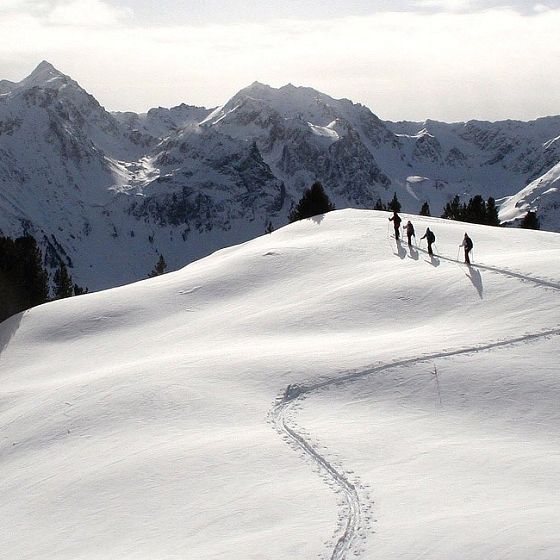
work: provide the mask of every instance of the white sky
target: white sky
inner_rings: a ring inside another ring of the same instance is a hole
[[[144,111],[151,106],[171,106],[183,102],[211,107],[223,103],[237,91],[256,80],[276,86],[288,83],[311,86],[335,97],[346,97],[367,105],[382,118],[422,120],[429,118],[444,120],[529,118],[560,113],[560,0],[321,0],[245,0],[120,0],[0,0],[0,77],[20,81],[44,58],[74,78],[109,109]]]

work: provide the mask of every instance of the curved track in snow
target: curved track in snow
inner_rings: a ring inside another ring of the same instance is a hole
[[[359,495],[355,486],[350,480],[347,474],[333,466],[305,437],[289,424],[288,413],[295,403],[316,391],[337,386],[397,367],[405,366],[439,359],[479,352],[535,340],[549,336],[560,336],[560,325],[556,328],[539,332],[465,348],[422,355],[411,358],[382,363],[357,371],[351,371],[334,378],[310,385],[289,385],[282,396],[278,400],[272,412],[272,419],[278,432],[287,436],[293,445],[303,451],[326,475],[344,493],[346,504],[346,522],[342,533],[337,539],[336,544],[330,556],[330,560],[344,560],[351,549],[364,522],[364,515]],[[472,264],[472,268],[478,268],[526,282],[530,282],[542,287],[560,290],[560,284],[507,270],[482,264]],[[438,255],[440,259],[461,264],[460,261]]]

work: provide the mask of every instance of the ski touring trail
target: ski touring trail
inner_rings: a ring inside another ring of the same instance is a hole
[[[342,492],[345,502],[341,517],[345,518],[342,531],[338,531],[334,548],[329,556],[330,560],[345,560],[352,551],[354,556],[359,556],[359,551],[354,549],[355,543],[365,527],[366,514],[356,484],[350,480],[350,476],[341,468],[335,467],[305,436],[301,428],[290,421],[290,415],[296,404],[316,392],[341,386],[394,368],[420,364],[434,360],[489,351],[522,343],[527,343],[549,337],[560,335],[560,324],[557,327],[521,336],[494,341],[465,348],[452,349],[374,365],[358,370],[353,370],[321,382],[308,385],[292,384],[287,387],[282,396],[278,398],[271,412],[271,417],[276,431],[287,439],[291,446],[302,451],[313,462],[332,484]],[[560,284],[501,268],[480,264],[470,264],[471,269],[479,268],[494,274],[498,274],[546,289],[560,290]],[[459,264],[463,263],[455,259],[437,255],[439,259]],[[424,249],[417,250],[427,253]]]

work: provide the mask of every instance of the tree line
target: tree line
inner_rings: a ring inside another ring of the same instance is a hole
[[[49,282],[49,275],[43,264],[43,257],[35,239],[31,236],[27,235],[14,239],[0,235],[0,322],[12,315],[54,299],[60,299],[82,294],[88,291],[74,283],[64,262],[61,259],[53,277],[52,297],[50,297]]]
[[[441,218],[471,223],[495,226],[501,226],[495,199],[491,196],[485,201],[480,194],[470,198],[468,202],[462,203],[457,194],[452,200],[445,205]],[[330,200],[321,183],[317,181],[305,191],[302,197],[289,214],[288,218],[290,223],[299,220],[326,213],[335,209],[334,205]],[[395,192],[393,198],[386,204],[379,197],[372,208],[376,210],[400,212],[402,207]],[[528,229],[540,229],[539,220],[535,212],[529,211],[520,222],[520,227]],[[421,206],[418,213],[422,216],[431,216],[430,206],[426,200]],[[270,233],[274,230],[270,220],[265,229],[265,233]]]

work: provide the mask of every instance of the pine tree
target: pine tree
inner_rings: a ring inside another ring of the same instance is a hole
[[[540,230],[540,221],[535,211],[528,211],[527,213],[521,222],[520,227],[526,229]]]
[[[373,209],[376,210],[382,211],[386,211],[387,209],[386,205],[382,202],[381,198],[378,198],[375,204]]]
[[[74,284],[74,295],[78,296],[79,295],[87,294],[89,291],[88,287],[84,288],[78,285],[79,284]]]
[[[431,216],[430,208],[428,202],[424,202],[420,210],[420,215],[425,216]]]
[[[160,254],[159,258],[153,270],[149,273],[148,277],[150,278],[155,277],[161,275],[165,273],[167,268],[167,265],[164,259],[163,255]]]
[[[388,205],[388,210],[392,211],[399,213],[401,209],[401,205],[397,197],[396,191],[391,201]]]
[[[465,215],[461,219],[464,221],[471,223],[484,224],[486,223],[487,215],[486,203],[485,202],[481,195],[477,195],[470,199],[466,207]]]
[[[48,275],[43,266],[43,261],[41,252],[34,238],[30,236],[26,236],[15,239],[15,248],[18,260],[18,272],[21,284],[27,294],[28,304],[26,308],[42,304],[48,301]]]
[[[0,237],[0,321],[14,314],[39,304],[45,303],[48,299],[48,275],[43,266],[43,261],[41,253],[34,238],[26,236],[13,240],[7,237]]]
[[[457,220],[461,220],[462,218],[464,206],[462,207],[460,203],[460,199],[458,195],[455,195],[451,202],[449,202],[445,205],[443,213],[441,217],[446,219]]]
[[[486,208],[486,224],[493,226],[500,226],[500,221],[498,215],[498,211],[495,203],[495,199],[493,197],[489,197],[487,201]]]
[[[54,282],[54,295],[55,299],[61,299],[74,296],[74,288],[73,283],[71,277],[68,272],[67,268],[63,261],[60,261],[58,269],[56,270],[53,278]]]
[[[269,221],[265,229],[265,233],[270,234],[274,231],[274,228],[271,221]]]
[[[289,214],[288,218],[291,223],[300,220],[326,213],[335,209],[334,203],[331,203],[320,182],[316,181],[310,188],[306,190],[298,203]]]

